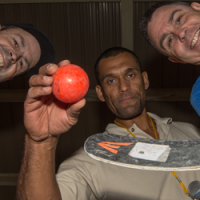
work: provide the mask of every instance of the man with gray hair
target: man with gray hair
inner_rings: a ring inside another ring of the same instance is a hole
[[[141,21],[140,26],[142,32],[145,38],[161,53],[168,57],[170,61],[178,63],[188,63],[196,65],[200,65],[200,42],[199,38],[200,28],[200,4],[196,2],[190,4],[183,2],[158,2],[146,11]],[[191,104],[200,116],[200,97],[199,93],[200,81],[200,77],[196,82],[193,88],[191,96]]]

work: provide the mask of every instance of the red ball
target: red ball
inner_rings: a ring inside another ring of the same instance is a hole
[[[54,79],[52,87],[54,96],[59,100],[65,103],[73,103],[77,102],[83,98],[86,94],[88,90],[89,86],[89,79],[86,73],[83,69],[78,66],[71,64],[67,65],[66,65],[59,67],[55,74],[53,74],[53,79]]]

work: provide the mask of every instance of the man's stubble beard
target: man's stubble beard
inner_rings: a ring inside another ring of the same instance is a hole
[[[145,107],[145,102],[142,102],[141,97],[140,95],[135,95],[134,99],[135,98],[139,99],[138,100],[136,104],[132,105],[128,105],[128,106],[124,108],[117,106],[114,104],[114,106],[116,110],[117,116],[122,119],[129,119],[134,118],[140,115],[143,111]]]

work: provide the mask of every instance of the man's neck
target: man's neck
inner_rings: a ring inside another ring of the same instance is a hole
[[[155,134],[152,123],[151,122],[145,108],[144,108],[143,112],[138,116],[130,119],[123,119],[116,117],[115,120],[122,125],[129,129],[133,124],[135,124],[142,130],[152,137],[155,138]],[[152,122],[154,123],[155,130],[156,129],[156,125],[153,119],[152,118]],[[156,130],[157,134],[158,136],[158,133]]]

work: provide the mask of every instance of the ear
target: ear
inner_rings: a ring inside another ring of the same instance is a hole
[[[104,98],[102,90],[100,85],[97,85],[96,88],[96,92],[98,97],[100,101],[104,102],[105,100],[105,98]]]
[[[149,81],[147,72],[143,72],[142,75],[144,83],[145,89],[145,90],[148,89],[149,85]]]
[[[192,2],[191,5],[192,8],[198,11],[200,11],[200,4],[196,2]]]
[[[177,58],[173,57],[168,57],[168,60],[172,61],[170,62],[179,63],[185,64],[187,63]]]

